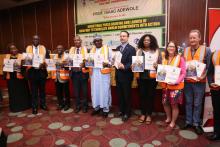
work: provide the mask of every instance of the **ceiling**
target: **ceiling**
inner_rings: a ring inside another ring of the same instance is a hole
[[[39,0],[0,0],[0,10],[14,7],[23,5],[31,3],[38,1],[41,1]]]

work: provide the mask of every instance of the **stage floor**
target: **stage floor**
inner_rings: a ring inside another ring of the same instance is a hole
[[[182,117],[179,117],[178,124],[174,130],[170,131],[166,130],[166,128],[161,125],[165,117],[165,113],[153,113],[153,121],[151,125],[142,124],[137,121],[139,110],[134,110],[131,118],[125,123],[121,121],[121,119],[115,116],[117,109],[116,107],[112,107],[111,112],[106,120],[100,116],[92,117],[90,114],[92,110],[90,107],[88,114],[80,112],[77,114],[74,113],[72,108],[65,112],[56,110],[56,97],[51,95],[47,95],[47,102],[49,107],[49,111],[42,111],[41,109],[37,115],[32,115],[30,109],[22,112],[14,113],[10,113],[8,107],[8,100],[7,91],[3,90],[4,95],[3,104],[0,111],[0,125],[8,136],[8,147],[23,147],[27,146],[44,147],[51,147],[61,145],[61,146],[84,147],[106,147],[111,146],[118,147],[122,147],[126,146],[131,147],[142,147],[159,146],[170,147],[168,146],[193,147],[220,146],[220,142],[209,142],[205,137],[205,135],[199,136],[195,134],[192,130],[180,130],[179,127],[183,121]]]

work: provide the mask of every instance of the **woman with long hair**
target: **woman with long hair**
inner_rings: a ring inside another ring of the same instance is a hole
[[[179,110],[178,105],[183,103],[183,94],[184,82],[184,78],[186,74],[185,59],[178,54],[178,49],[176,44],[174,41],[170,41],[167,45],[166,47],[164,56],[162,56],[162,64],[164,65],[168,65],[177,67],[181,69],[179,77],[177,81],[173,83],[160,83],[162,88],[162,101],[164,109],[166,114],[166,117],[165,124],[169,125],[168,126],[168,128],[172,129],[175,127],[177,118],[179,113]]]

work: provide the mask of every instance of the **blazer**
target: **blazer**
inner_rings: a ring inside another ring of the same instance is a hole
[[[127,44],[124,49],[122,53],[122,56],[121,63],[124,65],[125,69],[116,69],[115,75],[116,81],[117,82],[131,82],[133,79],[133,74],[131,69],[132,61],[132,56],[135,56],[136,55],[136,51],[134,47],[129,44]],[[119,50],[120,46],[119,46],[115,49],[118,50]]]

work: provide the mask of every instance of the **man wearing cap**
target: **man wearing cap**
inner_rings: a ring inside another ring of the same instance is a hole
[[[130,67],[131,67],[132,61],[132,56],[135,56],[136,54],[135,48],[128,43],[129,35],[130,34],[126,31],[121,31],[120,36],[121,45],[116,48],[116,49],[120,51],[122,55],[121,62],[118,66],[118,69],[116,69],[115,78],[116,76],[116,82],[117,92],[119,99],[119,103],[120,111],[118,115],[121,116],[123,121],[127,121],[130,116],[131,112],[131,85],[133,78],[133,74]]]
[[[97,35],[95,37],[93,42],[95,46],[91,49],[90,53],[94,53],[96,55],[100,55],[104,56],[103,68],[93,68],[91,75],[91,91],[92,103],[94,110],[91,115],[96,115],[102,113],[102,114],[105,119],[108,115],[109,109],[110,104],[111,106],[111,98],[110,79],[110,72],[106,73],[104,73],[101,71],[105,68],[110,67],[112,52],[112,50],[105,45],[102,44],[102,40],[101,36]]]

